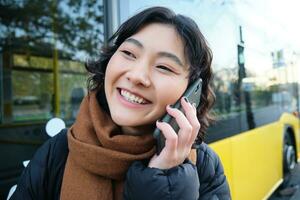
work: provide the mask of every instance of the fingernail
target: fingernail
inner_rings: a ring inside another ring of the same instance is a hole
[[[189,102],[189,101],[185,96],[184,99],[188,104]]]
[[[172,105],[168,104],[167,107],[172,109],[173,108]]]
[[[192,105],[196,110],[196,104],[194,103],[192,103]]]

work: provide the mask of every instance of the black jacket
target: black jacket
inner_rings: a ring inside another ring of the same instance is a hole
[[[132,164],[127,173],[124,188],[124,200],[151,200],[155,199],[177,200],[181,199],[188,200],[198,199],[205,200],[224,200],[231,199],[228,184],[225,177],[222,165],[218,157],[210,147],[203,143],[197,151],[197,164],[196,166],[187,161],[181,165],[168,170],[163,170],[146,167],[145,162],[137,161]],[[36,153],[33,158],[23,172],[18,183],[17,188],[11,199],[14,200],[30,199],[43,200],[58,200],[59,198],[65,164],[68,154],[68,147],[66,133],[66,128],[63,131],[46,142]]]

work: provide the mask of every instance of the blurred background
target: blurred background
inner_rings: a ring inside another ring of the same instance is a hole
[[[45,127],[48,120],[55,117],[63,119],[67,127],[74,122],[80,102],[87,92],[86,87],[87,74],[84,67],[84,61],[99,56],[99,50],[121,23],[134,14],[151,6],[166,6],[178,13],[194,18],[213,51],[214,89],[217,100],[213,109],[217,122],[209,128],[205,141],[220,154],[231,189],[233,199],[267,199],[277,189],[284,189],[288,184],[288,179],[295,176],[300,148],[300,125],[299,116],[300,94],[300,29],[298,25],[300,2],[296,0],[277,1],[269,0],[183,0],[62,0],[0,0],[0,199],[6,199],[9,189],[16,183],[24,167],[22,162],[31,158],[38,147],[50,137],[46,132]]]

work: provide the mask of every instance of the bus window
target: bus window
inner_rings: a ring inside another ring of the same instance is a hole
[[[67,2],[69,1],[38,1],[34,3],[27,1],[6,2],[1,8],[6,10],[0,11],[7,13],[1,20],[0,28],[1,32],[0,36],[1,74],[0,78],[1,86],[0,90],[1,98],[1,118],[0,123],[7,124],[38,122],[45,122],[52,117],[56,116],[68,121],[74,118],[74,111],[71,105],[71,94],[73,89],[81,88],[85,91],[87,74],[85,73],[84,61],[88,57],[96,57],[104,41],[104,16],[103,1],[99,0],[92,3],[77,1]],[[17,12],[18,16],[9,14]],[[27,12],[31,12],[29,18]],[[88,15],[89,20],[85,20]]]
[[[12,71],[12,89],[13,93],[12,106],[12,121],[15,122],[27,121],[38,120],[43,120],[51,118],[53,115],[53,106],[51,102],[51,97],[53,93],[53,88],[51,83],[53,82],[53,77],[51,73],[45,73],[22,71]]]

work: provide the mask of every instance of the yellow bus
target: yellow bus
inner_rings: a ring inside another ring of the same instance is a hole
[[[278,119],[265,125],[253,129],[228,138],[211,143],[210,145],[220,156],[224,166],[226,175],[228,179],[233,199],[243,199],[247,200],[262,199],[267,199],[284,180],[284,175],[294,168],[296,162],[299,161],[300,156],[299,152],[300,144],[300,133],[299,118],[289,113],[282,113]]]
[[[217,100],[214,109],[217,121],[209,130],[205,141],[218,153],[224,165],[225,173],[228,178],[233,200],[256,200],[267,199],[285,180],[286,175],[293,169],[300,157],[300,121],[299,117],[300,101],[300,46],[296,42],[295,28],[288,13],[277,15],[285,10],[295,14],[294,4],[290,2],[255,2],[251,1],[237,2],[229,2],[223,1],[223,5],[211,2],[202,3],[206,9],[199,20],[199,24],[204,21],[203,29],[206,33],[213,50],[215,59],[213,64],[214,72],[214,86]],[[290,30],[285,33],[281,29]]]
[[[299,102],[299,93],[296,92],[297,96],[292,96],[293,90],[298,92],[298,88],[288,88],[289,84],[281,85],[283,92],[273,92],[270,98],[269,104],[256,108],[253,102],[250,115],[246,110],[232,114],[221,119],[213,126],[208,134],[207,140],[212,148],[218,153],[222,160],[231,190],[233,199],[267,199],[273,192],[284,180],[284,176],[292,170],[300,157],[300,122],[296,106],[292,107],[293,104]],[[249,128],[249,118],[254,121],[255,127]],[[255,101],[255,90],[249,92]],[[263,100],[261,93],[259,101]],[[267,94],[268,91],[263,91]]]

